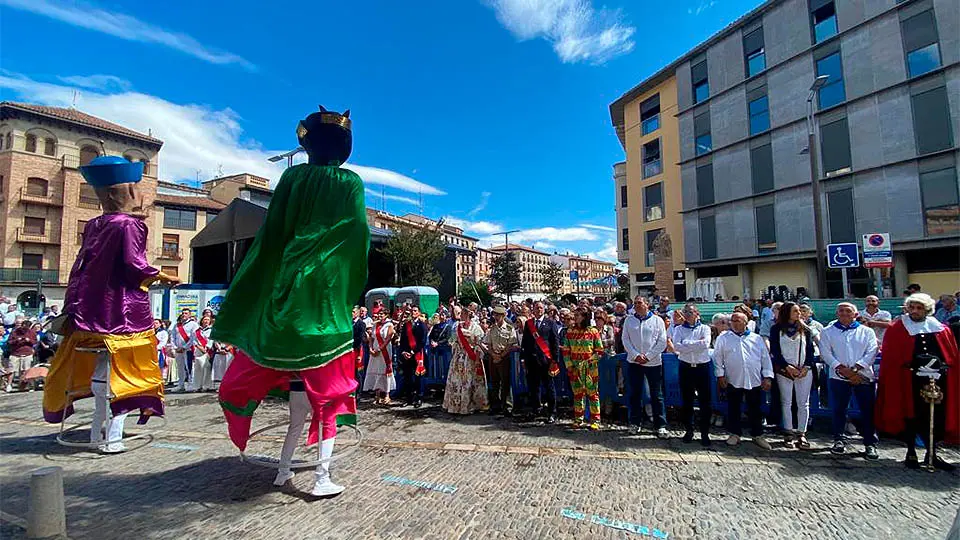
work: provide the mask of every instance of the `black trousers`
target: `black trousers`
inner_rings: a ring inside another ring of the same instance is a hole
[[[751,437],[757,437],[763,435],[763,418],[761,404],[765,393],[760,386],[750,389],[741,389],[728,385],[726,390],[728,403],[728,409],[727,428],[730,433],[738,436],[742,435],[741,421],[742,411],[741,407],[744,400],[746,400],[747,410],[750,427]]]
[[[511,360],[509,356],[498,362],[490,361],[490,368],[488,372],[491,381],[490,400],[492,411],[502,411],[506,413],[511,413],[513,409],[513,398],[511,380]]]
[[[709,362],[695,365],[680,361],[679,370],[679,381],[681,389],[682,401],[681,415],[687,431],[694,431],[694,400],[699,397],[700,409],[699,426],[701,435],[709,433],[712,410],[711,401],[711,372],[713,365]]]
[[[549,376],[549,367],[545,365],[541,365],[534,359],[525,361],[529,400],[531,406],[535,411],[541,409],[543,402],[543,387],[546,386],[546,403],[547,407],[546,414],[555,415],[557,410],[556,403],[556,388],[554,382],[554,378]]]
[[[404,359],[401,355],[401,363],[403,375],[404,387],[404,393],[407,402],[412,404],[416,401],[421,399],[421,377],[415,374],[417,365],[416,358]]]

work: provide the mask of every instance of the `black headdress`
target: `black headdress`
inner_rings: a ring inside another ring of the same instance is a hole
[[[311,164],[322,165],[340,165],[346,161],[352,150],[352,123],[349,117],[351,111],[347,110],[343,114],[333,111],[328,111],[323,106],[319,106],[320,111],[311,114],[299,123],[297,129],[298,140],[309,156]]]

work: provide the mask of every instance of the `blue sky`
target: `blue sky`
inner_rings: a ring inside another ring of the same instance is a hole
[[[521,229],[511,239],[549,251],[583,253],[615,261],[616,245],[612,164],[625,158],[610,123],[608,105],[622,93],[755,6],[760,0],[615,0],[605,6],[591,0],[478,0],[307,2],[272,8],[260,2],[97,2],[38,0],[0,0],[0,98],[69,107],[74,99],[81,110],[153,135],[166,141],[160,156],[160,178],[174,182],[249,171],[276,179],[283,171],[264,158],[296,146],[295,124],[321,104],[333,110],[352,109],[355,145],[350,162],[369,185],[367,205],[379,208],[386,194],[386,210],[395,213],[416,212],[421,193],[426,216],[447,218],[488,243],[496,230]]]

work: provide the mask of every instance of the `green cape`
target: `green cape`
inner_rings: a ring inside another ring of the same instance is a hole
[[[238,346],[259,365],[280,370],[303,370],[321,366],[352,349],[352,306],[361,295],[367,281],[367,263],[370,235],[366,218],[363,182],[355,172],[338,167],[303,164],[286,169],[274,193],[264,222],[230,286],[216,319],[211,339]]]

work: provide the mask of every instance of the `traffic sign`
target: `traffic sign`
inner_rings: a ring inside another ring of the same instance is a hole
[[[827,247],[827,252],[828,266],[831,268],[855,268],[860,266],[858,246],[856,243],[841,243],[837,244],[829,244]]]
[[[570,272],[570,280],[573,281],[579,281],[579,274],[577,270],[573,270],[571,271]]]
[[[862,242],[864,265],[865,268],[888,268],[893,267],[892,250],[889,233],[872,233],[863,235]]]

